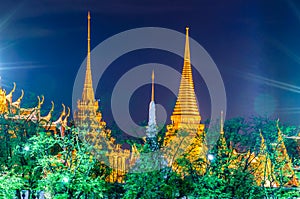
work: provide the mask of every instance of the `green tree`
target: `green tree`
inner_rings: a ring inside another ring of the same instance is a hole
[[[67,199],[94,198],[103,198],[104,194],[107,189],[107,184],[105,180],[109,173],[107,167],[99,162],[93,151],[93,147],[87,143],[83,142],[78,139],[78,133],[74,127],[66,133],[66,136],[62,137],[57,135],[53,136],[43,132],[38,135],[31,137],[28,141],[28,150],[23,152],[25,159],[35,159],[35,166],[33,171],[42,171],[44,176],[39,180],[37,190],[44,190],[46,195],[47,195],[51,198],[60,199],[64,198]]]
[[[41,173],[35,172],[34,174],[32,171],[35,165],[33,161],[27,161],[24,157],[22,153],[27,149],[26,144],[30,137],[37,134],[37,132],[44,131],[39,122],[33,122],[30,118],[34,113],[34,108],[31,113],[26,117],[28,118],[18,119],[18,110],[14,113],[12,112],[0,115],[0,140],[2,144],[0,146],[0,174],[3,181],[1,186],[0,192],[5,193],[11,193],[11,191],[15,192],[16,190],[25,189],[35,189],[37,186],[37,181],[40,177]],[[5,184],[7,177],[11,178],[15,183],[16,186]]]
[[[165,161],[162,156],[162,154],[159,150],[154,152],[151,149],[150,145],[147,143],[140,148],[140,157],[137,161],[135,165],[130,172],[126,175],[124,187],[125,192],[123,198],[129,199],[134,198],[174,198],[180,195],[180,191],[183,181],[178,174],[164,164]]]

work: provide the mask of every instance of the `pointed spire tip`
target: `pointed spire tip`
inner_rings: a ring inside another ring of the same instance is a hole
[[[86,65],[85,80],[84,87],[82,95],[82,99],[84,100],[88,100],[93,101],[94,99],[94,94],[92,82],[91,65],[91,54],[90,35],[90,20],[90,13],[88,10],[87,25],[87,50]]]
[[[189,27],[186,27],[186,34],[185,45],[185,49],[184,58],[188,65],[190,65],[190,52],[189,37]]]
[[[154,101],[154,68],[152,71],[152,88],[151,101]]]
[[[154,68],[152,71],[152,82],[154,82]]]

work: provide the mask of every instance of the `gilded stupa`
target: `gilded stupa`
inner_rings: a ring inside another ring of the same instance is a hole
[[[184,56],[184,60],[179,90],[176,103],[172,114],[171,119],[172,124],[168,125],[166,134],[164,140],[164,146],[170,149],[171,152],[167,152],[167,159],[169,159],[169,164],[170,166],[174,164],[173,160],[177,158],[177,154],[173,154],[172,152],[177,151],[174,147],[176,147],[179,143],[181,149],[188,153],[187,157],[191,162],[195,162],[197,160],[201,157],[206,162],[206,154],[207,148],[204,139],[204,124],[200,124],[201,118],[198,107],[195,93],[194,88],[194,84],[192,74],[192,69],[190,52],[189,35],[189,29],[187,26],[186,31],[185,45]],[[202,165],[194,166],[199,170],[203,171]]]
[[[190,54],[189,35],[189,29],[187,26],[186,31],[185,49],[184,54],[184,61],[179,89],[177,100],[172,114],[171,119],[172,124],[167,127],[170,129],[175,130],[186,130],[190,133],[195,133],[199,131],[204,131],[204,125],[200,124],[201,118],[198,107],[195,93],[194,88],[194,84],[192,74],[192,70]],[[165,137],[171,137],[173,133],[169,132]]]
[[[108,176],[107,181],[112,182],[123,182],[124,177],[125,173],[129,170],[129,164],[131,156],[130,151],[126,149],[122,149],[120,144],[115,144],[115,139],[111,135],[111,131],[106,128],[106,122],[103,120],[101,112],[99,110],[99,105],[97,100],[95,99],[92,81],[91,61],[90,28],[90,12],[88,12],[87,21],[88,21],[87,26],[87,52],[86,65],[85,78],[83,90],[82,95],[82,99],[77,101],[77,110],[74,114],[75,125],[79,128],[79,132],[84,135],[84,139],[94,146],[95,155],[97,155],[100,160],[108,165],[112,168],[112,172],[110,176]]]
[[[77,102],[77,106],[78,110],[76,111],[74,115],[74,119],[76,124],[79,128],[88,128],[90,132],[91,131],[97,131],[97,130],[105,128],[106,123],[102,120],[102,115],[100,111],[98,111],[99,107],[98,101],[96,100],[95,100],[93,87],[92,80],[91,64],[90,41],[90,14],[88,11],[88,23],[87,27],[88,31],[87,38],[87,49],[86,68],[84,85],[82,95],[82,99],[78,100]]]
[[[174,128],[178,129],[183,128],[194,129],[198,129],[201,118],[198,107],[195,93],[194,88],[194,84],[192,75],[192,71],[190,55],[189,34],[189,29],[187,26],[186,31],[186,39],[185,44],[184,61],[180,85],[177,99],[171,119]]]

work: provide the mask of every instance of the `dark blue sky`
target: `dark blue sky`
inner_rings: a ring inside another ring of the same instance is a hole
[[[159,0],[145,1],[136,0],[126,1],[120,0],[116,1],[40,0],[8,1],[0,0],[0,67],[1,85],[8,90],[12,87],[12,82],[17,82],[16,99],[20,93],[22,87],[25,91],[25,99],[32,99],[32,96],[45,95],[45,109],[49,108],[51,99],[56,103],[58,110],[61,103],[71,106],[73,85],[77,71],[86,56],[86,19],[87,11],[91,10],[92,20],[92,49],[104,40],[120,32],[130,29],[141,27],[160,27],[172,29],[184,33],[186,25],[190,27],[190,36],[203,46],[210,55],[218,67],[224,81],[227,97],[227,116],[231,117],[258,114],[267,114],[295,124],[300,124],[300,21],[300,6],[296,0],[292,1],[281,0],[251,1],[236,0],[230,1],[201,0],[189,1],[163,1]],[[101,100],[101,109],[105,120],[110,124],[112,120],[110,105],[110,98],[114,85],[121,76],[131,68],[149,62],[165,64],[181,71],[183,61],[179,56],[158,50],[138,50],[122,56],[111,64],[99,84],[95,97]],[[134,94],[130,105],[132,117],[138,122],[146,120],[150,91],[150,85],[141,87]],[[210,99],[205,83],[199,74],[194,73],[195,88],[199,99],[201,114],[204,120],[210,117]],[[167,113],[171,114],[176,98],[167,88],[157,86],[156,101],[165,106]]]

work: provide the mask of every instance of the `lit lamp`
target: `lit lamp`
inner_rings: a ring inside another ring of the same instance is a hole
[[[29,149],[29,146],[25,146],[24,149],[25,151],[29,151],[30,147]]]
[[[215,155],[209,154],[207,156],[208,160],[212,161],[215,157],[213,156]]]
[[[61,180],[65,183],[68,183],[69,181],[70,180],[66,177],[65,177]]]

